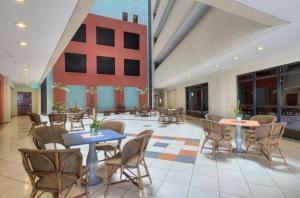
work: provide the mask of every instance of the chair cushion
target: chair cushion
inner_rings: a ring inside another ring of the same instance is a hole
[[[38,179],[36,185],[38,189],[54,189],[52,190],[58,189],[58,181],[57,176],[53,175],[48,175],[50,176],[44,176]],[[61,177],[62,185],[62,189],[66,189],[67,188],[73,184],[76,183],[76,178],[70,177],[72,176],[62,175]]]
[[[106,142],[102,143],[98,143],[96,146],[96,150],[115,150],[117,148],[118,144],[117,142]]]

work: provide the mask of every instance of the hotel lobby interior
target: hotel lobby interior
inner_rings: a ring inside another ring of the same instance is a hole
[[[300,97],[300,1],[294,0],[74,0],[3,0],[0,4],[1,37],[0,56],[0,198],[98,197],[130,198],[141,197],[172,198],[300,198]]]

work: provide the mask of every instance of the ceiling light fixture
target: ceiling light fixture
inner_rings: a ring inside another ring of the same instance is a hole
[[[257,51],[261,51],[265,49],[264,48],[263,46],[259,46],[258,48],[257,46]]]
[[[28,43],[24,41],[20,41],[19,44],[20,46],[25,47],[29,44]]]
[[[28,73],[29,70],[26,68],[24,68],[24,72],[27,73]]]
[[[218,68],[220,66],[217,64],[215,64],[215,67]]]
[[[191,77],[191,75],[188,75],[187,78],[190,79]]]
[[[25,29],[27,27],[25,23],[19,22],[15,23],[16,26],[21,29]]]
[[[233,60],[239,60],[239,57],[235,56],[234,58],[233,56]]]
[[[24,0],[17,0],[15,1],[20,3],[26,1]]]

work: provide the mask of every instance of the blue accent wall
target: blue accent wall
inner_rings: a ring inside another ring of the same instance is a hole
[[[53,80],[53,73],[54,72],[50,71],[46,79],[47,89],[47,114],[50,114],[52,112],[53,100],[53,92],[52,88]]]
[[[139,92],[136,87],[125,87],[124,92],[124,101],[126,109],[134,109],[134,107],[139,107]]]
[[[128,21],[132,23],[133,14],[139,15],[138,16],[139,20],[139,24],[147,25],[148,23],[148,0],[97,0],[95,5],[91,9],[90,13],[94,14],[108,17],[117,19],[122,20],[122,12],[127,12],[128,14]]]
[[[97,111],[112,110],[116,109],[115,108],[115,90],[113,86],[98,86],[97,89]]]
[[[67,87],[70,91],[71,92],[66,92],[66,103],[67,107],[74,107],[76,103],[77,107],[84,108],[86,108],[86,88],[85,86],[73,85],[67,85]]]

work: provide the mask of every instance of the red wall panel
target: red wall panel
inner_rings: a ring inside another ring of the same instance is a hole
[[[65,85],[85,85],[87,88],[93,86],[122,86],[120,87],[131,86],[137,87],[144,89],[148,86],[147,51],[147,26],[114,19],[96,15],[89,14],[83,23],[86,24],[86,43],[76,42],[71,41],[57,61],[53,69],[53,81],[61,83]],[[67,52],[72,53],[87,54],[87,73],[75,73],[65,72],[65,66],[64,53]],[[96,26],[114,29],[115,31],[115,45],[114,47],[99,45],[96,44]],[[106,56],[115,58],[115,75],[109,75],[97,74],[97,66],[96,57],[98,56]],[[123,38],[123,31],[140,34],[140,50],[125,49],[123,46],[124,41]],[[140,60],[140,76],[124,76],[124,59],[131,59]],[[54,101],[64,101],[65,97],[65,93],[60,90],[54,90]],[[87,94],[87,106],[95,105],[96,101],[96,97],[89,94]],[[124,99],[123,94],[116,93],[116,105],[123,103]],[[147,104],[147,95],[140,95],[140,105]]]

